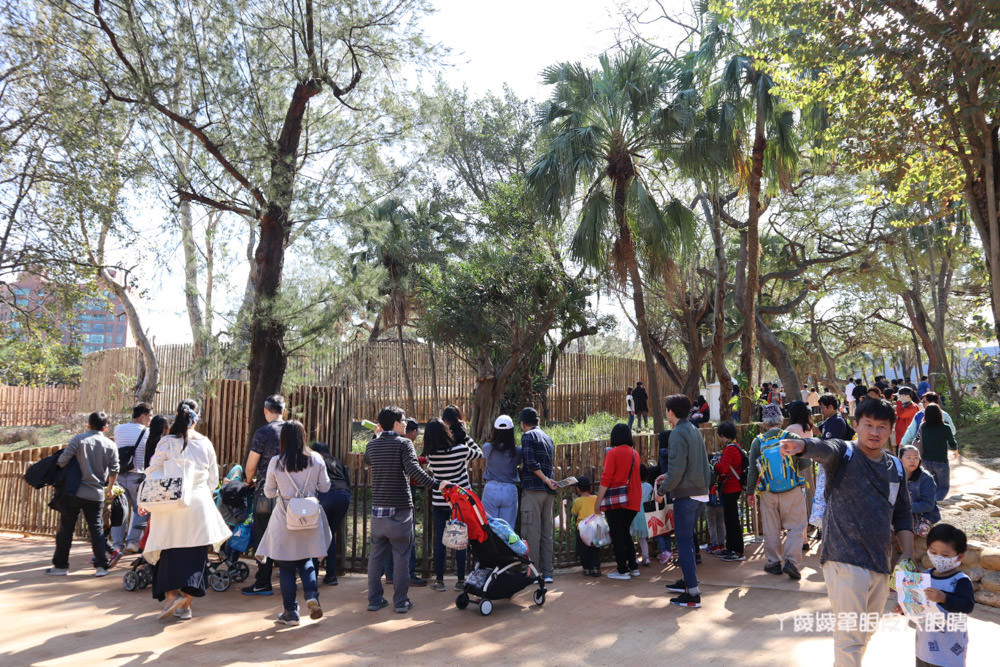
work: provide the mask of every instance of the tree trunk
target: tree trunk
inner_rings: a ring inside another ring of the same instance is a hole
[[[995,328],[994,335],[1000,343],[1000,210],[997,205],[1000,200],[1000,125],[988,122],[985,117],[986,108],[979,108],[976,112],[986,132],[979,132],[979,127],[974,128],[982,143],[981,159],[968,162],[976,167],[976,172],[967,171],[965,196],[984,251],[984,258],[989,276],[990,299]]]
[[[297,84],[288,108],[271,166],[269,189],[270,200],[260,219],[258,244],[254,258],[256,277],[254,284],[254,301],[250,326],[250,350],[249,371],[250,377],[251,435],[265,423],[262,406],[268,395],[280,392],[287,363],[284,341],[286,325],[282,315],[275,308],[282,277],[284,255],[290,234],[291,224],[288,215],[292,199],[297,166],[297,152],[302,129],[302,122],[310,98],[320,91],[318,82],[309,81]]]
[[[762,353],[776,370],[788,396],[795,397],[795,393],[800,390],[801,384],[794,366],[783,343],[774,334],[758,314],[757,321],[757,335]]]
[[[189,200],[181,200],[179,207],[179,222],[184,260],[184,285],[185,301],[193,340],[191,373],[195,396],[203,397],[206,379],[208,349],[207,340],[208,336],[204,326],[198,284],[197,257],[197,249],[194,238],[191,205]]]
[[[725,293],[728,277],[728,270],[717,199],[710,208],[703,197],[703,206],[706,217],[710,222],[715,254],[715,263],[716,279],[713,304],[713,335],[711,347],[712,363],[716,377],[720,385],[720,420],[725,421],[731,419],[732,413],[730,402],[732,395],[732,379],[725,362]]]
[[[618,243],[620,243],[626,266],[633,288],[633,302],[639,336],[642,344],[647,375],[648,391],[654,431],[659,432],[664,429],[664,407],[658,381],[644,302],[644,290],[639,270],[631,233],[626,219],[625,202],[626,193],[625,184],[616,182],[614,188],[614,207],[619,233]]]
[[[104,267],[98,270],[98,277],[116,296],[122,304],[130,327],[135,337],[142,361],[142,376],[137,383],[138,387],[135,393],[135,401],[153,404],[157,393],[159,369],[153,346],[142,327],[139,316],[126,287],[117,282]],[[173,411],[174,406],[166,406],[169,411]]]
[[[757,94],[756,99],[754,144],[752,150],[748,189],[748,214],[746,236],[747,253],[745,290],[743,295],[741,312],[743,316],[743,325],[741,335],[741,347],[740,372],[747,378],[748,386],[752,386],[753,357],[755,352],[755,336],[757,332],[756,300],[759,289],[759,257],[760,253],[759,230],[759,222],[761,211],[760,197],[764,155],[766,143],[763,95]],[[749,423],[753,404],[748,400],[742,400],[740,414],[742,423]]]
[[[435,349],[433,342],[428,341],[428,349],[432,388],[431,387],[433,404],[432,414],[437,414],[437,410],[442,410],[444,406],[441,403],[439,393],[436,368]]]
[[[400,353],[401,363],[408,400],[407,410],[410,415],[415,414],[416,408],[415,397],[408,363],[403,335],[402,325],[397,323],[398,342]]]

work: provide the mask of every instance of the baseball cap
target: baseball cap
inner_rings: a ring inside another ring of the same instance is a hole
[[[496,418],[494,424],[494,428],[500,430],[512,430],[514,427],[513,422],[511,417],[507,415],[501,415]]]

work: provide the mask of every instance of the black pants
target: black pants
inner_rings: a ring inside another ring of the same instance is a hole
[[[56,535],[56,546],[52,561],[53,566],[57,568],[69,568],[68,560],[74,531],[81,510],[89,529],[93,553],[95,560],[95,567],[108,567],[106,548],[106,542],[103,531],[102,514],[102,502],[83,499],[73,495],[66,495],[61,499],[62,505],[59,528]]]
[[[600,570],[600,561],[599,548],[586,545],[582,540],[578,532],[576,538],[576,546],[578,558],[585,572],[592,570]]]
[[[738,503],[741,493],[739,492],[720,495],[723,507],[726,538],[726,549],[732,552],[742,555],[744,554],[744,549],[743,530],[740,521]]]
[[[271,584],[274,564],[271,559],[265,559],[262,561],[258,561],[258,568],[255,577],[255,587],[260,588],[270,588]],[[255,550],[260,542],[266,530],[271,514],[270,512],[266,513],[259,513],[255,512],[252,533],[253,546]],[[260,488],[257,493],[262,494],[264,489]],[[255,501],[258,500],[255,494]]]
[[[618,508],[607,510],[605,514],[609,527],[612,544],[619,573],[627,573],[638,568],[634,543],[629,531],[632,520],[636,514],[635,510]]]

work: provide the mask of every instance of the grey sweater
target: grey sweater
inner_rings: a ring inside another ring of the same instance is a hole
[[[76,457],[81,471],[81,483],[76,495],[82,499],[101,502],[105,497],[105,487],[111,474],[117,475],[119,471],[118,451],[114,442],[98,431],[91,431],[74,436],[60,455],[57,462],[60,467],[65,467],[72,458]]]
[[[841,440],[825,440],[810,438],[805,440],[804,455],[815,460],[824,466],[827,478],[821,562],[834,561],[885,574],[890,573],[889,551],[892,531],[913,531],[910,501],[905,479],[901,482],[891,455],[883,451],[879,460],[870,460],[859,445],[847,443]],[[844,457],[848,447],[853,447],[853,454],[849,460]]]
[[[658,490],[660,494],[670,493],[673,498],[684,498],[708,494],[711,477],[712,467],[709,461],[704,440],[696,427],[686,419],[681,419],[671,432],[669,442],[668,467],[666,476]]]

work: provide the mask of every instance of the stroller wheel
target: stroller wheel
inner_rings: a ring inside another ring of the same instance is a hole
[[[463,592],[457,596],[455,605],[459,609],[465,609],[469,604],[470,600],[468,594]]]
[[[230,567],[230,575],[233,581],[240,583],[244,581],[248,578],[250,571],[248,565],[242,561],[236,560]]]
[[[543,589],[538,589],[534,591],[533,596],[534,603],[539,606],[541,606],[545,603],[546,591]]]
[[[134,570],[128,570],[123,576],[123,586],[126,591],[134,591],[138,586],[138,576]]]
[[[135,570],[139,589],[144,589],[150,585],[152,581],[152,568],[148,563],[144,563]]]
[[[487,616],[491,614],[493,610],[493,602],[487,599],[485,599],[480,602],[480,611],[482,615]]]
[[[210,569],[208,575],[208,582],[211,588],[219,593],[225,591],[231,586],[231,578],[228,571],[220,569]]]

